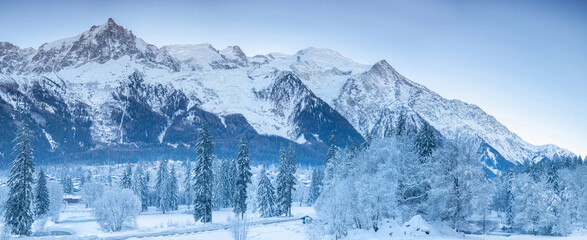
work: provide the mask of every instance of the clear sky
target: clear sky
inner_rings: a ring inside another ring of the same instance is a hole
[[[37,47],[46,42],[76,35],[95,25],[103,24],[110,17],[146,41],[158,46],[183,43],[210,43],[220,49],[230,45],[239,45],[248,56],[273,52],[293,53],[309,46],[333,49],[343,55],[362,63],[372,64],[384,58],[402,74],[448,98],[454,98],[478,105],[524,139],[534,144],[553,143],[582,155],[587,155],[587,1],[496,0],[414,1],[236,1],[219,0],[201,1],[104,1],[19,1],[3,2],[0,6],[0,41],[7,41],[22,47]]]

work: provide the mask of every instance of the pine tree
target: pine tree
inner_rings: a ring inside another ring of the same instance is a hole
[[[137,167],[133,176],[133,190],[135,193],[139,198],[141,202],[141,209],[142,211],[146,211],[148,210],[148,206],[149,194],[148,185],[146,181],[146,178],[142,169],[139,165]]]
[[[156,179],[156,184],[155,188],[157,192],[158,207],[164,214],[169,210],[170,202],[169,195],[165,193],[167,193],[167,182],[169,177],[169,173],[167,169],[168,167],[168,161],[163,157],[160,161]]]
[[[9,188],[9,195],[5,211],[5,223],[9,228],[13,234],[27,236],[31,234],[31,226],[33,222],[33,213],[31,209],[31,205],[33,200],[33,195],[32,186],[34,181],[33,176],[34,170],[32,140],[33,136],[31,131],[24,122],[20,127],[14,140],[13,155],[16,156],[12,164],[9,178],[7,184]]]
[[[186,165],[186,169],[184,183],[184,199],[188,209],[190,209],[191,204],[193,200],[193,194],[192,177],[193,179],[192,173],[191,164],[188,158]]]
[[[198,138],[196,143],[197,163],[195,170],[194,183],[194,220],[207,223],[212,221],[212,188],[213,174],[212,170],[213,152],[213,144],[206,123],[203,123],[199,131]]]
[[[320,195],[323,184],[324,175],[324,171],[323,168],[319,167],[314,167],[312,173],[310,188],[310,191],[308,201],[309,204],[314,204]]]
[[[168,199],[170,200],[169,204],[169,208],[172,210],[177,210],[178,208],[179,195],[178,194],[178,183],[176,175],[175,167],[176,166],[172,165],[169,178],[168,181],[168,185],[166,189],[167,190],[166,194],[168,194]]]
[[[257,208],[260,213],[260,216],[264,218],[268,217],[272,217],[276,216],[275,195],[275,191],[273,186],[270,180],[267,175],[266,170],[264,165],[259,176],[259,180],[257,192]]]
[[[47,184],[46,176],[41,168],[38,175],[35,191],[34,212],[36,218],[40,218],[48,213],[50,204],[49,195]]]
[[[250,166],[249,151],[247,141],[244,135],[243,135],[240,140],[238,148],[238,153],[236,162],[237,170],[237,176],[235,186],[236,190],[234,196],[234,206],[233,210],[236,215],[240,215],[243,219],[247,209],[246,203],[247,195],[247,184],[250,184],[252,175]]]
[[[277,208],[280,215],[291,216],[292,192],[296,188],[294,188],[296,180],[295,178],[296,166],[296,160],[295,149],[291,143],[287,151],[282,147],[280,151],[279,170],[277,178]]]
[[[126,168],[123,172],[123,173],[121,177],[121,188],[125,188],[128,189],[132,188],[132,168],[130,164],[131,163],[128,163]]]

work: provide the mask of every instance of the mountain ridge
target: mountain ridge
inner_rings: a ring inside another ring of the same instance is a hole
[[[185,144],[165,137],[169,129],[198,125],[189,109],[200,109],[218,117],[222,125],[227,116],[240,115],[245,122],[260,136],[277,136],[283,144],[288,139],[317,153],[325,149],[325,141],[331,130],[340,130],[339,137],[353,136],[342,142],[349,143],[363,141],[360,132],[382,137],[388,128],[394,126],[401,114],[409,115],[411,127],[417,128],[428,123],[446,137],[455,137],[465,131],[477,139],[473,143],[479,150],[479,156],[492,170],[502,170],[503,159],[515,165],[525,161],[538,161],[572,155],[570,151],[554,146],[535,146],[527,143],[477,106],[454,99],[446,99],[425,87],[402,76],[387,61],[382,60],[372,65],[359,64],[329,49],[307,48],[290,55],[274,53],[249,57],[237,45],[218,50],[209,44],[187,45],[169,45],[158,48],[145,42],[109,18],[108,23],[92,27],[80,35],[44,44],[37,49],[21,49],[9,43],[0,43],[0,93],[0,102],[7,110],[3,112],[5,122],[16,121],[13,111],[23,111],[47,138],[44,144],[54,150],[68,143],[52,137],[54,131],[43,125],[42,119],[51,114],[51,104],[31,100],[31,104],[38,106],[39,110],[24,109],[18,103],[18,94],[34,99],[35,95],[28,90],[34,86],[43,89],[41,82],[53,83],[60,92],[44,94],[57,97],[64,112],[86,112],[81,118],[88,118],[90,140],[84,139],[85,151],[101,146],[134,143],[125,141],[122,132],[132,129],[123,129],[117,119],[126,119],[121,115],[128,99],[141,97],[138,92],[132,96],[120,95],[126,88],[122,83],[139,73],[144,84],[157,86],[142,94],[155,96],[164,91],[174,92],[173,101],[182,106],[178,111],[163,110],[164,102],[157,98],[149,99],[140,104],[157,119],[150,140],[138,138],[135,142],[171,146]],[[292,94],[293,103],[273,105],[278,101],[277,97],[263,97],[258,94],[263,91],[294,90],[274,83],[285,76],[301,90]],[[324,123],[324,128],[310,124],[305,118]],[[313,104],[308,112],[302,113],[309,102]],[[76,121],[58,120],[71,125]]]

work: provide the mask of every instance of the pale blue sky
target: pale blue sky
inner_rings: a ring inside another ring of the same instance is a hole
[[[91,26],[102,24],[110,17],[148,42],[158,46],[181,43],[210,43],[219,49],[229,45],[238,45],[249,55],[273,52],[293,53],[309,46],[333,49],[359,62],[372,64],[384,58],[401,73],[416,82],[423,84],[447,98],[454,98],[478,105],[524,139],[534,144],[553,143],[582,155],[587,154],[587,1],[475,1],[241,1],[214,1],[23,1],[3,2],[0,9],[0,41],[7,41],[22,47],[39,47],[42,43],[79,34]]]

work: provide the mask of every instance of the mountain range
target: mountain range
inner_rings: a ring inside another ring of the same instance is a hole
[[[475,105],[445,98],[423,86],[404,77],[384,60],[371,65],[361,64],[328,49],[306,48],[292,55],[277,53],[248,56],[237,45],[218,50],[209,44],[156,46],[147,43],[110,19],[104,24],[93,27],[79,35],[43,44],[37,49],[30,48],[22,49],[10,43],[0,41],[0,125],[0,162],[8,163],[18,121],[26,121],[35,133],[36,161],[50,163],[77,161],[130,161],[153,160],[162,155],[175,159],[195,158],[194,148],[198,128],[204,121],[209,125],[215,144],[215,154],[221,158],[235,157],[237,140],[243,134],[249,139],[252,160],[269,163],[277,161],[279,148],[293,142],[297,145],[299,162],[306,164],[322,164],[332,131],[341,147],[362,142],[365,134],[381,137],[391,128],[396,128],[400,115],[406,119],[405,128],[416,130],[427,124],[433,127],[439,135],[449,138],[465,135],[486,167],[495,173],[526,161],[552,160],[575,155],[568,150],[552,145],[535,146],[523,140],[490,115]]]

